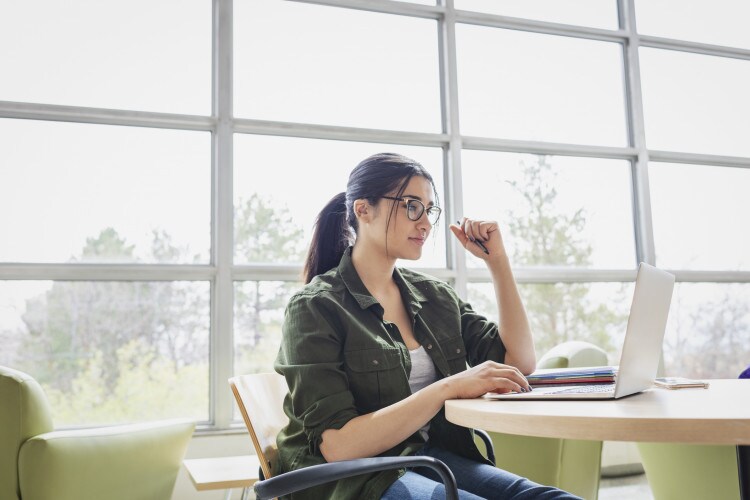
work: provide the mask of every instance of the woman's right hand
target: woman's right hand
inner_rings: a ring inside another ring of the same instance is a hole
[[[529,392],[531,388],[527,380],[521,372],[513,366],[503,364],[492,361],[485,362],[444,379],[449,389],[449,399],[466,399],[480,397],[488,392],[506,393],[514,391],[519,392]]]

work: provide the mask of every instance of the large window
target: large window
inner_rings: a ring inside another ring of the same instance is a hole
[[[649,148],[658,150],[750,156],[750,145],[746,139],[750,134],[750,101],[747,97],[747,90],[750,86],[750,61],[650,48],[642,48],[640,57],[642,70],[645,123]]]
[[[144,419],[183,417],[208,421],[209,331],[209,284],[205,282],[83,281],[0,281],[0,341],[3,345],[0,363],[31,373],[43,387],[54,409],[56,424],[64,426],[86,424],[133,422]]]
[[[554,36],[520,31],[460,24],[457,28],[458,83],[461,130],[465,135],[566,143],[624,146],[627,142],[623,87],[622,48],[619,44],[594,41],[562,36]]]
[[[209,259],[210,237],[210,133],[202,132],[54,122],[49,121],[0,119],[0,135],[7,146],[0,153],[3,168],[0,186],[0,230],[4,241],[0,249],[0,262],[98,262],[207,263]],[[106,235],[123,243],[117,244],[104,241]]]
[[[0,9],[0,139],[0,363],[28,371],[43,384],[62,426],[74,426],[182,416],[198,419],[210,430],[238,424],[226,379],[234,374],[270,371],[279,346],[285,303],[301,285],[301,267],[316,216],[326,201],[346,188],[348,172],[362,159],[376,152],[395,151],[421,161],[434,177],[444,215],[419,263],[406,263],[449,282],[480,311],[495,318],[496,306],[487,268],[457,245],[446,226],[460,216],[498,219],[541,354],[564,340],[582,339],[602,346],[617,363],[639,261],[671,270],[678,277],[663,350],[666,374],[702,377],[735,377],[750,357],[749,169],[750,45],[742,22],[748,9],[741,0],[681,4],[640,0],[520,1],[461,0],[294,2],[270,0],[188,0],[127,4],[46,1],[5,3]]]
[[[240,117],[373,128],[440,132],[440,96],[437,43],[438,31],[434,20],[272,0],[236,0],[234,6],[235,115]]]
[[[621,160],[522,154],[466,150],[462,156],[465,212],[484,216],[501,222],[506,248],[517,266],[560,266],[584,268],[628,268],[635,260],[635,244],[633,228],[629,163]],[[484,267],[483,262],[473,257],[467,259],[472,267]]]
[[[50,0],[6,3],[0,7],[0,41],[3,76],[0,80],[0,100],[106,108],[192,114],[210,114],[211,105],[211,2],[204,0],[137,0],[125,2],[100,2],[83,0],[67,3]]]

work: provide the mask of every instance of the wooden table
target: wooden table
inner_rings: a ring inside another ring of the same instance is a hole
[[[222,489],[227,489],[225,500],[231,499],[231,488],[243,488],[242,499],[247,499],[250,487],[258,480],[259,461],[257,456],[253,455],[245,456],[237,456],[191,459],[184,459],[183,463],[195,487],[199,491]]]
[[[725,444],[737,446],[740,492],[742,500],[750,500],[750,380],[711,380],[709,389],[650,389],[642,393],[618,400],[556,401],[511,400],[506,401],[479,399],[446,401],[446,419],[456,424],[468,427],[519,435],[590,440],[693,443],[698,444]]]

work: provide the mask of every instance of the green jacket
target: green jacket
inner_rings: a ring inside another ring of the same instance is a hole
[[[282,343],[275,365],[276,371],[285,376],[290,389],[284,403],[284,409],[291,422],[277,436],[279,451],[278,473],[326,462],[319,450],[323,431],[342,428],[350,419],[396,403],[411,394],[408,379],[411,367],[410,356],[396,325],[383,320],[383,308],[367,290],[352,264],[350,247],[345,253],[338,267],[316,277],[290,299],[285,314]],[[497,325],[472,310],[448,284],[429,276],[404,269],[396,269],[393,276],[399,288],[412,323],[415,336],[432,358],[440,377],[446,377],[489,359],[502,362],[505,356],[505,348],[500,339]],[[377,499],[404,471],[393,470],[353,477],[296,493],[292,499]],[[472,430],[448,423],[442,410],[430,422],[429,438],[432,443],[471,459],[488,463],[474,445]],[[409,455],[419,449],[425,442],[418,432],[381,456]]]

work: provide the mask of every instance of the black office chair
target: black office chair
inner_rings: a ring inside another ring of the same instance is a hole
[[[276,476],[272,475],[273,465],[277,458],[276,435],[289,422],[282,408],[284,396],[289,392],[285,379],[276,373],[245,375],[231,378],[229,382],[235,398],[249,432],[260,461],[260,480],[254,484],[255,496],[260,500],[276,498],[318,485],[356,475],[386,470],[421,466],[431,468],[439,474],[445,486],[447,500],[457,500],[458,496],[455,478],[449,468],[441,461],[431,457],[419,456],[379,457],[350,460],[316,465],[284,473]],[[487,451],[488,458],[494,463],[494,455],[491,439],[484,431],[476,431],[483,441]]]

